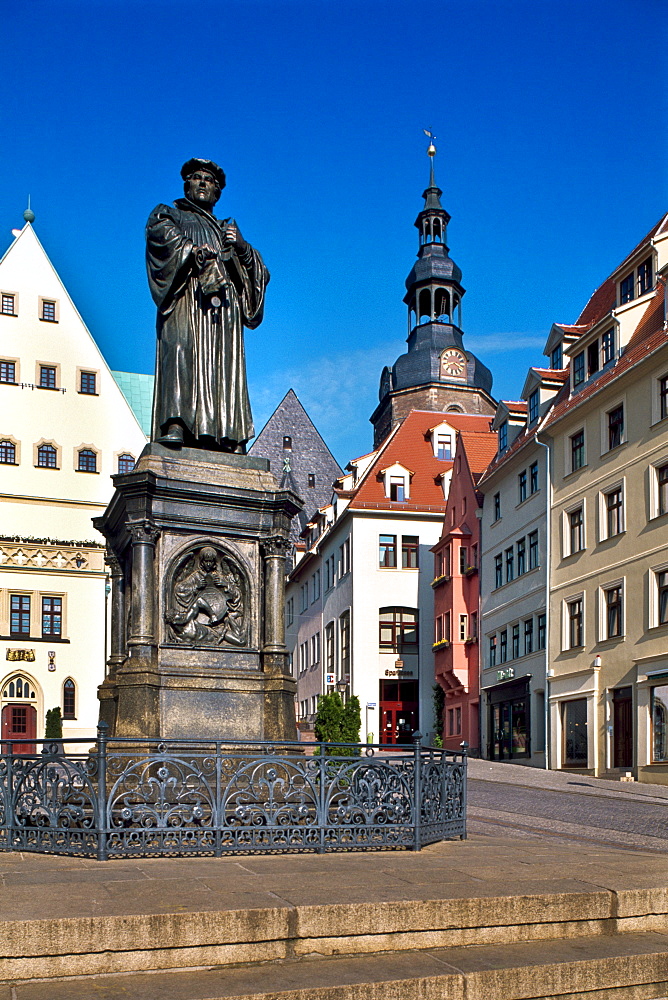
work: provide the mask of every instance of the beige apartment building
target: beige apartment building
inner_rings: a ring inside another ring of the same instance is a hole
[[[630,771],[638,780],[668,783],[668,331],[666,321],[666,276],[668,272],[668,219],[666,215],[594,294],[574,326],[554,325],[547,348],[568,363],[568,379],[536,436],[550,445],[550,478],[549,717],[551,766],[616,777]]]

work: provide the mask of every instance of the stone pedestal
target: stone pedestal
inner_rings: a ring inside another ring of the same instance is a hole
[[[107,678],[99,689],[100,715],[110,727],[110,736],[243,740],[295,739],[294,680],[289,672],[284,636],[284,564],[291,518],[301,507],[301,501],[291,492],[279,489],[265,459],[185,448],[177,451],[153,442],[145,448],[133,472],[114,477],[115,493],[104,515],[94,522],[107,538],[111,584],[111,645]]]

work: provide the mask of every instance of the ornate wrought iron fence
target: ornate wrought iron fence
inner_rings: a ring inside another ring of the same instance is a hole
[[[0,756],[0,849],[108,858],[172,855],[221,855],[238,852],[261,852],[414,849],[443,839],[466,836],[466,754],[422,746],[420,733],[414,734],[414,745],[395,749],[377,745],[303,744],[292,742],[234,744],[229,742],[120,739],[107,740],[105,724],[100,724],[97,740],[34,741],[34,753],[13,753],[9,740],[2,744]]]

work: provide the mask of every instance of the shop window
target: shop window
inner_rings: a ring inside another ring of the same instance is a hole
[[[651,692],[652,750],[652,763],[668,763],[668,684],[659,685],[652,687]]]
[[[588,763],[587,705],[585,698],[562,703],[563,763],[564,767],[586,768]]]

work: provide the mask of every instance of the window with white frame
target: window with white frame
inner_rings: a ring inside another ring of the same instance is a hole
[[[668,763],[668,683],[665,679],[661,684],[651,687],[650,708],[652,727],[652,763]]]
[[[601,507],[600,511],[601,525],[601,536],[602,540],[621,534],[625,530],[624,523],[624,495],[623,484],[619,483],[601,493]]]
[[[531,531],[528,536],[529,550],[529,570],[537,568],[539,564],[538,530]]]
[[[565,601],[565,640],[564,649],[570,649],[578,648],[584,645],[584,599],[583,594]]]
[[[441,431],[436,431],[436,457],[440,460],[451,461],[453,453],[452,448],[452,433]]]
[[[659,517],[668,513],[668,456],[659,461],[656,465],[649,466],[649,471],[650,511],[651,517]]]
[[[564,552],[564,556],[569,556],[577,553],[585,549],[585,529],[584,506],[583,502],[564,512],[565,523],[564,536],[565,543]]]
[[[624,409],[623,403],[619,403],[610,410],[605,412],[605,419],[604,440],[606,446],[604,450],[612,450],[620,446],[625,440]]]
[[[586,464],[585,447],[585,436],[584,429],[581,429],[569,438],[570,450],[570,467],[567,471],[573,472],[578,470]]]
[[[525,501],[527,497],[527,470],[525,469],[518,474],[518,502],[521,503]]]
[[[311,638],[311,666],[320,662],[320,632],[316,632]]]
[[[325,628],[325,669],[328,674],[333,674],[335,669],[335,629],[334,622],[329,622]]]
[[[404,502],[410,499],[410,471],[398,463],[382,470],[386,498],[394,502]]]
[[[463,642],[467,639],[468,635],[468,614],[459,614],[459,641]]]
[[[321,590],[321,573],[319,568],[312,574],[311,583],[311,603],[312,603],[319,599]]]
[[[601,625],[600,634],[602,639],[612,639],[621,637],[624,633],[623,583],[623,581],[617,581],[601,588]]]
[[[404,476],[391,476],[389,480],[389,499],[398,502],[402,502],[406,500],[406,480]]]
[[[650,593],[651,597],[650,606],[650,627],[655,627],[668,624],[668,564],[652,569],[650,576]]]
[[[530,490],[530,494],[532,495],[538,491],[539,487],[539,475],[538,462],[536,461],[529,466]]]

